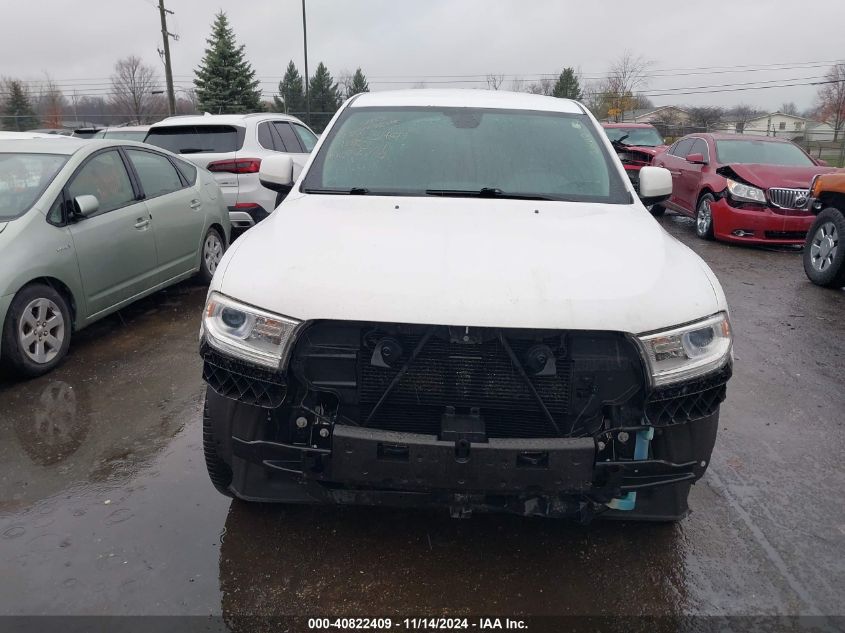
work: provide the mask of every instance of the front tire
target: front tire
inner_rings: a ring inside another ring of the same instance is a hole
[[[210,283],[225,250],[225,243],[219,231],[213,227],[208,230],[203,241],[201,254],[200,277],[206,284]]]
[[[833,207],[828,207],[821,211],[818,215],[807,235],[803,253],[803,264],[806,275],[813,283],[823,287],[838,288],[845,286],[845,245],[841,244],[841,240],[845,234],[845,215],[839,210]]]
[[[700,197],[696,210],[696,233],[700,239],[712,240],[714,236],[714,231],[711,205],[715,200],[714,195],[707,193]]]
[[[229,465],[222,460],[217,451],[214,430],[209,410],[208,397],[206,397],[203,410],[203,448],[206,465],[210,480],[217,491],[225,496],[232,497],[234,496],[229,488],[232,481],[233,474]]]
[[[2,333],[3,338],[1,363],[15,375],[26,378],[33,378],[49,372],[61,363],[69,349],[72,327],[71,313],[67,301],[60,293],[50,286],[38,283],[27,286],[20,290],[14,298],[7,314]]]
[[[649,212],[655,217],[660,217],[664,215],[666,210],[665,207],[658,204],[654,204],[649,207]]]

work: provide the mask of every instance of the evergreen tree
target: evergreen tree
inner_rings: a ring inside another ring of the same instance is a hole
[[[354,74],[346,96],[350,97],[356,94],[370,92],[367,80],[360,67],[354,72]]]
[[[563,69],[553,89],[552,96],[560,98],[565,98],[577,100],[581,100],[582,94],[578,78],[573,68],[569,67]]]
[[[237,113],[258,111],[262,109],[260,82],[255,79],[255,72],[244,56],[244,45],[237,46],[234,33],[229,24],[226,14],[221,11],[216,15],[211,35],[206,41],[208,45],[200,66],[196,69],[194,81],[199,109],[214,113]]]
[[[337,111],[342,99],[338,85],[333,78],[324,64],[320,62],[314,75],[310,80],[309,84],[310,88],[310,104],[312,113],[333,113]]]
[[[280,112],[301,113],[306,111],[305,103],[303,79],[293,61],[291,60],[286,70],[285,74],[278,87],[280,93],[274,96],[274,102],[276,111]]]
[[[6,99],[3,109],[3,120],[4,128],[8,130],[24,131],[39,127],[40,122],[35,112],[25,85],[19,80],[12,79],[5,81],[4,90],[6,94]]]

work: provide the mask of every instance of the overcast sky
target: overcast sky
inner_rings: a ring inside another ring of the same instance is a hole
[[[691,2],[643,0],[639,2],[552,0],[307,0],[310,71],[322,60],[335,76],[361,66],[373,90],[412,86],[425,80],[427,87],[468,87],[484,85],[437,83],[456,80],[442,76],[506,74],[505,88],[514,75],[533,81],[541,74],[558,72],[563,66],[575,66],[587,78],[600,76],[625,49],[651,59],[653,66],[646,93],[729,84],[728,88],[813,81],[825,74],[831,60],[845,60],[845,0],[746,0]],[[0,40],[0,75],[36,81],[47,72],[70,94],[106,94],[113,65],[118,57],[134,54],[163,69],[156,50],[162,44],[156,0],[32,0],[0,0],[3,25]],[[288,61],[293,58],[302,71],[302,20],[300,0],[164,0],[176,14],[169,16],[170,30],[180,37],[171,46],[176,87],[190,88],[193,70],[200,62],[215,11],[223,8],[258,75],[267,98],[273,93]],[[744,102],[772,111],[785,101],[794,101],[801,110],[814,104],[815,86],[790,87],[705,94],[676,94],[651,97],[656,104],[727,105]],[[740,65],[757,69],[731,73]]]

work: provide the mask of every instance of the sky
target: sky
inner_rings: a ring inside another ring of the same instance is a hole
[[[651,61],[650,76],[643,90],[656,105],[733,105],[741,102],[771,111],[793,101],[801,111],[813,105],[817,87],[809,85],[750,90],[746,88],[819,81],[834,61],[845,61],[845,0],[731,0],[687,1],[549,0],[307,0],[309,71],[323,60],[335,77],[361,66],[373,90],[412,87],[484,87],[486,74],[505,75],[504,88],[517,76],[529,83],[572,65],[587,79],[600,77],[625,50]],[[156,49],[162,44],[157,0],[34,0],[0,0],[0,14],[3,18],[0,41],[0,76],[36,81],[49,74],[67,94],[109,95],[108,79],[118,58],[134,54],[159,69],[163,81],[163,67]],[[171,44],[176,88],[190,88],[194,69],[200,63],[215,12],[225,10],[269,100],[290,59],[303,71],[302,0],[164,0],[170,10],[169,29],[180,38]],[[699,94],[714,85],[731,91]]]

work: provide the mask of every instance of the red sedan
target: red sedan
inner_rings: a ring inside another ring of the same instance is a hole
[[[802,245],[815,217],[807,208],[810,183],[816,174],[839,171],[812,158],[796,145],[786,140],[769,137],[728,134],[694,134],[682,138],[653,160],[653,165],[667,168],[673,176],[673,192],[671,198],[662,206],[695,219],[697,233],[700,238],[759,244]]]
[[[606,134],[613,145],[626,171],[636,190],[638,190],[639,173],[642,167],[651,164],[654,157],[666,149],[663,138],[655,127],[648,124],[626,123],[602,123]]]

